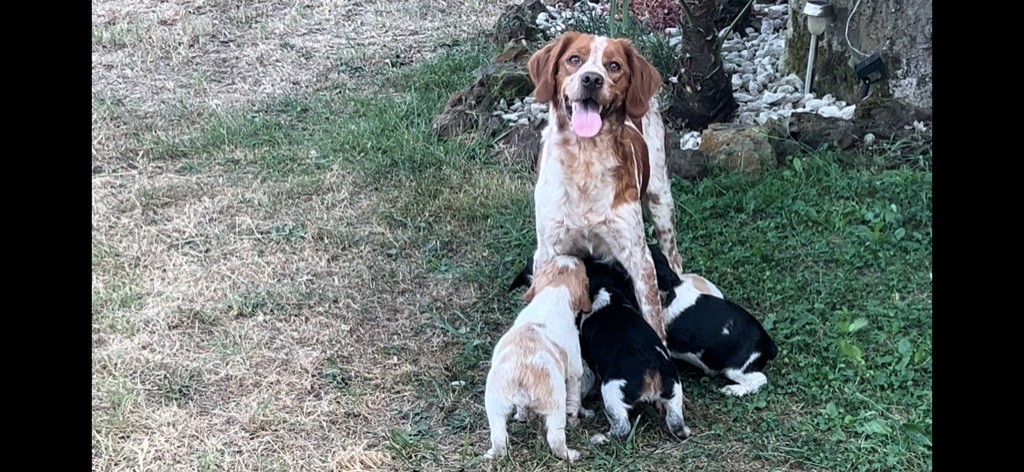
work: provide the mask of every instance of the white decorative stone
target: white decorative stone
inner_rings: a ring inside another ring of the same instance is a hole
[[[837,106],[833,105],[827,105],[817,110],[817,114],[824,117],[831,118],[842,118],[841,111]]]
[[[829,104],[827,101],[822,99],[811,99],[807,100],[804,106],[809,110],[816,112],[816,111],[825,106]]]
[[[761,93],[763,89],[763,88],[760,84],[755,81],[751,81],[748,85],[748,91],[753,95],[757,95]]]
[[[519,125],[524,125],[524,126],[529,124],[529,122],[527,118],[523,117],[516,121],[516,124]]]
[[[762,96],[761,101],[766,104],[773,105],[779,103],[782,99],[786,97],[786,95],[781,93],[767,92]]]
[[[783,85],[779,85],[776,89],[777,92],[785,94],[792,94],[796,91],[794,87],[790,85],[782,84]]]
[[[852,120],[854,116],[856,105],[850,105],[845,107],[840,110],[840,116],[845,120]]]
[[[754,124],[756,115],[752,112],[742,112],[738,118],[740,124],[749,124],[751,125]]]
[[[740,88],[743,84],[744,82],[741,75],[739,74],[733,74],[731,78],[731,83],[733,88],[736,89]]]
[[[755,33],[756,30],[752,27],[747,27],[743,30],[749,35]]]
[[[874,134],[870,133],[868,133],[863,137],[863,141],[867,144],[870,144],[875,141],[876,138]]]
[[[740,92],[735,92],[734,94],[734,98],[739,102],[749,102],[753,101],[755,97],[752,95]]]

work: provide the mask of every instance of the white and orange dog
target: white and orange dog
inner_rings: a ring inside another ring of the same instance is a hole
[[[620,262],[634,282],[634,291],[644,317],[661,339],[665,340],[664,311],[660,302],[654,265],[646,244],[643,222],[643,205],[651,216],[661,248],[676,273],[682,272],[682,259],[677,249],[674,225],[674,204],[665,162],[664,124],[654,95],[661,86],[661,74],[626,40],[568,32],[534,54],[529,61],[529,71],[535,86],[534,95],[537,102],[550,104],[547,127],[543,130],[535,194],[536,229],[538,244],[534,257],[534,267],[541,267],[557,255],[591,256]]]
[[[529,303],[518,315],[512,327],[499,340],[494,349],[485,389],[485,402],[492,446],[483,457],[491,460],[507,454],[507,419],[514,412],[517,419],[525,420],[530,413],[544,417],[548,445],[557,457],[571,461],[579,458],[579,453],[567,447],[565,435],[567,415],[575,421],[581,411],[580,384],[583,371],[579,335],[576,325],[577,313],[591,311],[588,279],[583,261],[571,256],[557,256],[534,271],[532,284],[524,297]]]

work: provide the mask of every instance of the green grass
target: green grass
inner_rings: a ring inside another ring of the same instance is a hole
[[[682,444],[669,439],[662,422],[649,410],[639,418],[632,441],[590,447],[585,437],[608,427],[601,414],[569,432],[570,444],[586,453],[580,467],[589,470],[664,470],[666,464],[709,470],[931,470],[931,172],[903,166],[883,171],[822,150],[795,158],[789,167],[767,170],[760,178],[714,171],[700,183],[674,182],[679,242],[688,270],[704,275],[761,319],[780,345],[780,356],[768,369],[770,384],[755,396],[736,400],[718,392],[724,381],[685,375],[684,389],[690,401],[686,419],[696,435]],[[520,297],[503,289],[534,247],[530,163],[501,164],[490,158],[488,142],[480,140],[437,141],[429,124],[450,93],[470,84],[473,68],[484,65],[494,49],[465,44],[414,67],[387,72],[381,82],[395,85],[393,93],[369,96],[342,86],[312,95],[283,97],[257,110],[219,117],[189,142],[162,143],[158,157],[178,162],[183,173],[203,172],[215,166],[272,179],[315,174],[338,165],[360,177],[361,190],[374,199],[379,221],[394,232],[399,263],[423,265],[436,280],[455,278],[477,296],[467,308],[441,304],[421,307],[423,329],[444,340],[452,356],[438,362],[437,368],[397,380],[417,386],[415,408],[393,412],[403,426],[379,433],[395,457],[414,469],[475,468],[488,443],[482,395],[490,351],[521,305]],[[538,425],[513,425],[511,432],[513,456],[496,465],[496,470],[542,470],[558,466],[537,433]],[[329,364],[320,375],[334,388],[347,389],[345,369]],[[286,241],[317,230],[287,224],[270,233]],[[262,310],[259,297],[234,300],[239,317]],[[221,347],[228,356],[244,353],[246,339],[225,339]],[[864,162],[889,159],[881,154]]]

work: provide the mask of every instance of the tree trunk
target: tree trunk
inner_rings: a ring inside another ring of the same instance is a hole
[[[666,114],[690,130],[703,130],[711,123],[729,121],[739,106],[732,94],[731,76],[725,72],[722,61],[717,29],[715,23],[719,13],[719,0],[683,0],[684,16],[682,24],[681,63],[682,70],[677,83],[673,85],[671,103]]]

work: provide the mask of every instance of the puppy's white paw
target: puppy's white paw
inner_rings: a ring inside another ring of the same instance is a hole
[[[744,385],[740,384],[732,384],[734,385],[729,385],[722,388],[721,392],[727,395],[741,397],[747,394],[752,393],[749,388]]]
[[[591,444],[598,445],[604,444],[609,441],[607,436],[601,433],[593,434],[589,439]]]
[[[574,462],[580,458],[580,454],[577,450],[567,449],[567,454],[565,459],[570,462]]]

